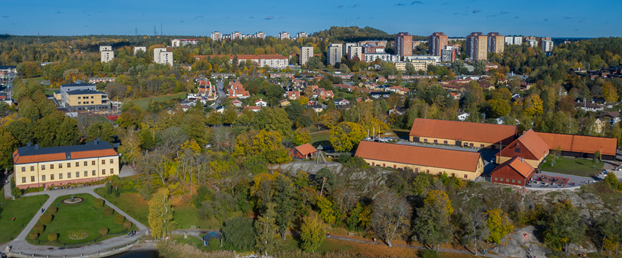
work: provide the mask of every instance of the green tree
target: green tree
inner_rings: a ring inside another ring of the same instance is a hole
[[[19,143],[20,146],[25,146],[29,142],[33,143],[34,139],[34,135],[33,130],[31,127],[31,121],[26,118],[21,118],[16,120],[9,123],[7,129],[11,134]]]
[[[8,130],[3,127],[0,127],[0,169],[4,169],[6,173],[6,171],[13,166],[13,157],[12,155],[16,148],[18,147],[19,143],[11,134]]]
[[[236,217],[227,220],[222,230],[223,234],[223,240],[225,244],[232,246],[239,249],[246,250],[252,250],[255,246],[255,228],[253,225],[253,221],[251,218],[243,217]]]
[[[585,237],[586,226],[584,222],[582,221],[580,211],[567,201],[561,203],[555,203],[550,210],[544,214],[544,218],[537,223],[545,228],[543,234],[545,243],[549,245],[552,249],[559,250],[564,250],[566,254],[569,252],[569,245],[572,243],[576,243]]]
[[[360,125],[355,123],[349,122],[342,122],[333,127],[330,131],[330,135],[329,139],[334,148],[338,152],[344,152],[351,151],[360,141],[364,139],[365,135],[365,129]]]
[[[278,227],[278,232],[281,234],[282,240],[286,240],[286,230],[290,227],[292,222],[294,218],[294,214],[296,209],[296,191],[290,178],[278,174],[277,179],[273,181],[273,189],[274,193],[273,197],[272,202],[276,205],[274,209],[276,213],[276,224]]]
[[[491,242],[495,243],[499,243],[502,238],[506,235],[514,230],[513,226],[510,220],[506,214],[500,209],[496,208],[491,210],[486,211],[485,214],[488,216],[487,221],[487,225],[490,231],[490,235],[488,239]]]
[[[87,135],[86,137],[89,142],[94,140],[98,137],[103,141],[111,142],[115,139],[112,137],[116,134],[113,127],[111,123],[105,122],[97,122],[90,125],[87,131]]]
[[[325,226],[323,222],[321,217],[315,212],[311,212],[309,216],[304,217],[301,227],[301,231],[300,235],[302,242],[302,246],[303,250],[308,251],[314,252],[321,244],[324,240],[326,236]]]
[[[222,122],[225,124],[231,125],[236,119],[238,116],[236,111],[234,107],[232,106],[230,106],[226,108],[222,117]]]
[[[254,115],[252,120],[253,128],[257,130],[277,131],[282,135],[288,137],[291,132],[292,122],[293,121],[289,120],[287,112],[283,109],[277,108],[264,107],[258,112]]]
[[[611,213],[603,213],[595,220],[594,227],[596,230],[600,239],[600,253],[602,254],[608,241],[606,240],[612,240],[617,241],[617,239],[620,235],[618,222],[616,216]]]
[[[316,204],[320,210],[320,215],[325,222],[330,224],[334,223],[336,219],[335,212],[332,205],[332,202],[329,200],[324,196],[320,196],[317,200]]]
[[[464,234],[463,236],[466,241],[473,241],[473,248],[475,252],[475,256],[478,256],[478,249],[477,244],[481,241],[488,238],[490,234],[490,231],[487,225],[486,214],[477,209],[467,214],[463,214],[462,219],[462,227]]]
[[[140,147],[142,147],[142,149],[149,150],[153,149],[155,146],[155,141],[153,135],[149,129],[143,129],[139,132],[138,136],[140,141]],[[130,130],[129,128],[128,131]]]
[[[373,207],[373,214],[371,222],[374,233],[386,242],[389,247],[392,247],[392,240],[406,233],[410,225],[411,206],[404,199],[390,192],[387,193],[383,192],[378,195],[374,200]]]
[[[320,187],[321,195],[325,190],[328,194],[332,193],[335,188],[337,183],[336,180],[334,173],[330,170],[326,168],[323,168],[316,172],[316,177],[315,175],[316,184]]]
[[[159,239],[166,236],[166,230],[172,222],[173,218],[173,209],[171,203],[169,199],[169,192],[167,188],[160,188],[153,196],[149,203],[149,212],[148,219],[151,230],[151,234],[154,239]]]
[[[267,256],[269,250],[273,251],[276,245],[274,239],[276,235],[277,226],[275,222],[277,214],[275,211],[276,204],[272,203],[266,203],[267,208],[266,211],[256,220],[254,224],[256,233],[255,240],[256,245],[255,246],[260,252]]]
[[[436,247],[437,253],[440,249],[440,245],[451,239],[453,231],[452,225],[450,222],[450,217],[453,212],[450,201],[445,192],[441,190],[433,190],[428,192],[428,196],[424,201],[424,205],[420,208],[417,209],[417,217],[415,220],[413,229],[416,236],[420,243]]]
[[[311,136],[308,129],[300,128],[299,128],[294,131],[294,132],[292,140],[293,143],[298,146],[301,145],[312,142],[311,141]]]
[[[80,135],[78,128],[77,121],[78,120],[67,117],[66,116],[60,125],[58,134],[57,134],[55,146],[64,146],[77,145],[79,141]]]

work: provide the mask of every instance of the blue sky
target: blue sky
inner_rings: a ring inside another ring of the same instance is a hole
[[[185,1],[115,1],[65,0],[49,1],[37,0],[13,1],[5,0],[0,5],[0,33],[19,35],[82,35],[118,34],[134,35],[136,27],[140,35],[153,35],[155,25],[159,35],[161,23],[165,35],[188,35],[205,36],[216,30],[226,34],[236,30],[246,34],[262,31],[274,36],[282,30],[294,34],[299,31],[314,32],[334,26],[355,25],[360,27],[369,26],[392,33],[406,31],[414,35],[428,35],[439,30],[452,37],[463,37],[472,31],[488,32],[497,31],[504,35],[528,35],[558,37],[581,37],[622,36],[622,11],[622,0],[596,0],[590,1],[568,0],[524,0],[520,1],[466,0],[423,0],[345,1],[341,0],[295,1],[201,1],[197,0]]]

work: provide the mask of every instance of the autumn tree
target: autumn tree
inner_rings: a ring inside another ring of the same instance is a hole
[[[285,110],[280,108],[276,108],[264,107],[258,112],[254,115],[252,120],[253,128],[257,130],[275,131],[286,137],[290,135],[293,122],[288,118],[288,114]]]
[[[246,156],[248,157],[258,155],[265,157],[268,162],[275,164],[285,163],[291,160],[287,153],[287,151],[281,144],[281,134],[277,131],[269,131],[263,130],[257,133],[251,132],[244,132],[237,137],[237,143],[235,147],[234,156]]]
[[[415,220],[413,229],[416,236],[420,243],[431,246],[436,246],[436,251],[440,251],[440,245],[451,239],[453,230],[450,218],[453,213],[450,200],[445,192],[441,190],[430,190],[426,199],[425,198],[423,207],[417,209],[417,217]]]
[[[338,152],[345,152],[350,151],[361,141],[365,138],[365,132],[364,128],[360,125],[356,123],[350,122],[342,122],[333,127],[330,131],[330,135],[329,139],[334,148]]]
[[[311,136],[308,129],[300,128],[299,128],[294,131],[294,132],[292,140],[293,143],[298,146],[301,145],[312,142],[311,141]]]
[[[489,210],[484,213],[487,215],[487,225],[490,230],[490,235],[488,239],[490,242],[499,243],[501,239],[506,235],[514,230],[513,226],[506,213],[505,215],[501,209],[497,208],[495,209]]]
[[[576,243],[584,238],[587,226],[581,218],[580,210],[575,207],[568,201],[566,201],[559,203],[555,203],[548,212],[546,212],[543,219],[537,223],[545,228],[543,234],[545,243],[547,243],[552,249],[559,250],[564,250],[566,254],[569,252],[569,244]]]
[[[302,241],[302,246],[303,250],[313,252],[321,245],[326,236],[325,226],[323,222],[321,217],[315,212],[311,212],[311,214],[307,216],[303,217],[303,221],[301,227],[300,237]]]
[[[135,164],[137,160],[141,157],[141,143],[139,138],[133,127],[129,127],[120,137],[123,142],[123,144],[119,146],[118,150],[121,157],[121,161],[127,164]]]
[[[276,223],[276,219],[277,213],[275,212],[275,208],[276,204],[272,203],[268,203],[267,205],[266,211],[261,215],[258,218],[254,223],[255,231],[256,232],[255,241],[256,245],[255,246],[260,252],[267,256],[268,251],[274,249],[276,245],[274,239],[276,235],[277,226]]]
[[[112,137],[116,134],[113,127],[111,123],[101,121],[91,124],[87,130],[87,136],[86,134],[87,141],[92,141],[96,139],[98,137],[103,141],[111,142],[115,139]]]
[[[524,113],[530,117],[533,117],[534,115],[538,115],[543,113],[543,102],[541,98],[536,94],[532,94],[526,97],[523,105]]]
[[[275,222],[278,227],[278,232],[280,233],[283,240],[286,240],[286,230],[290,227],[292,222],[294,218],[294,214],[296,210],[296,190],[292,182],[287,176],[280,175],[272,182],[274,194],[271,202],[275,205],[274,209],[276,213]]]
[[[411,209],[410,204],[406,202],[406,200],[390,192],[382,192],[374,199],[373,206],[373,216],[371,222],[373,230],[379,237],[381,239],[385,241],[389,247],[392,247],[392,240],[407,232],[410,225],[410,219]]]
[[[151,234],[154,239],[159,239],[166,236],[167,232],[172,231],[177,224],[171,220],[173,220],[173,209],[171,203],[169,199],[169,192],[167,188],[160,188],[153,196],[149,203],[149,212],[148,219],[151,230]]]
[[[0,169],[4,169],[5,171],[12,167],[13,163],[13,157],[12,155],[16,148],[18,147],[19,143],[11,134],[10,132],[3,127],[0,127]]]
[[[487,215],[478,209],[462,215],[462,228],[464,233],[463,235],[464,239],[473,243],[473,248],[475,252],[475,256],[479,255],[478,254],[478,242],[482,241],[490,236],[490,231],[488,227],[486,217]]]

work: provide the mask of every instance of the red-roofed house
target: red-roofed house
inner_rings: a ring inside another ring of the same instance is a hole
[[[267,106],[267,102],[262,100],[263,99],[258,99],[260,100],[256,100],[255,103],[256,106],[265,107]]]
[[[287,96],[288,99],[291,100],[298,100],[300,97],[300,91],[288,91]]]
[[[271,68],[286,68],[289,63],[289,59],[281,55],[273,54],[267,55],[237,55],[238,61],[238,65],[243,62],[249,62],[254,63],[260,66],[267,66]],[[222,55],[196,55],[195,58],[198,59],[204,58],[223,57]],[[231,63],[236,56],[229,56]]]
[[[255,112],[259,112],[261,108],[262,107],[256,106],[244,106],[244,110],[249,110]]]
[[[497,164],[502,163],[516,156],[520,157],[532,167],[537,168],[544,160],[549,153],[550,148],[546,142],[539,137],[537,133],[530,129],[518,138],[501,150],[497,156]]]
[[[251,97],[250,96],[249,92],[245,90],[242,84],[238,81],[232,81],[226,88],[226,92],[228,97],[231,98],[236,98],[245,99],[249,97]]]
[[[491,179],[493,183],[507,184],[511,185],[524,186],[530,181],[535,171],[533,167],[522,158],[516,156],[509,160],[508,160],[497,167],[491,172]]]
[[[242,102],[239,100],[235,99],[231,101],[232,104],[237,107],[242,107]]]
[[[317,151],[317,149],[312,146],[313,145],[306,143],[308,144],[301,145],[294,148],[290,151],[290,156],[295,158],[304,159],[310,158],[316,155]]]

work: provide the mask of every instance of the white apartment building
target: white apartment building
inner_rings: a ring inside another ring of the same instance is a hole
[[[134,49],[134,55],[136,55],[138,51],[142,51],[146,53],[147,52],[147,48],[144,46],[135,46]]]
[[[343,56],[343,49],[342,44],[334,44],[334,43],[329,45],[328,50],[328,54],[327,63],[333,66],[337,65],[335,64],[337,63],[341,63],[341,59]]]
[[[296,37],[299,38],[304,38],[308,37],[308,34],[304,32],[301,32],[297,33]]]
[[[99,49],[100,52],[105,51],[112,51],[112,47],[110,46],[100,46]]]
[[[278,38],[283,40],[284,39],[290,39],[290,34],[287,32],[282,32],[278,34]]]
[[[417,55],[413,56],[405,56],[404,59],[405,62],[416,62],[421,61],[432,62],[435,64],[439,62],[441,62],[441,56],[427,55]]]
[[[233,32],[231,35],[231,40],[242,39],[243,37],[242,33],[235,31],[237,32]]]
[[[167,64],[171,66],[173,66],[173,52],[167,51],[167,49],[165,48],[155,48],[154,51],[154,62],[158,64]]]
[[[313,55],[313,47],[309,46],[303,46],[302,48],[301,46],[300,57],[300,61],[299,59],[300,65],[306,65],[306,64],[308,61]]]
[[[114,51],[110,50],[100,51],[101,57],[101,61],[102,63],[106,63],[114,59]]]
[[[537,37],[530,36],[532,37],[527,37],[525,38],[525,42],[529,44],[530,47],[536,47],[538,46],[538,42],[536,38]]]
[[[379,59],[384,62],[396,62],[400,61],[400,57],[396,55],[392,55],[385,53],[366,53],[364,56],[365,62],[373,62]]]
[[[216,32],[212,32],[211,35],[211,39],[214,41],[218,41],[222,40],[222,33],[217,31]]]
[[[363,60],[363,48],[359,46],[350,46],[348,50],[347,57],[349,60],[355,58],[353,57],[357,57],[360,59],[358,60]]]
[[[262,32],[258,32],[253,35],[254,38],[258,38],[265,39],[266,35],[266,33]]]
[[[505,44],[510,45],[522,45],[523,41],[523,37],[521,36],[506,36],[505,39]]]
[[[344,56],[348,57],[347,56],[349,52],[349,48],[352,47],[358,46],[357,45],[357,43],[344,43],[343,46],[343,56]]]
[[[198,39],[173,39],[171,43],[173,44],[170,44],[174,47],[178,47],[183,46],[190,44],[196,45],[199,41]]]
[[[542,50],[542,51],[547,52],[547,53],[552,51],[553,49],[554,44],[551,38],[541,38],[540,42],[540,46]]]

